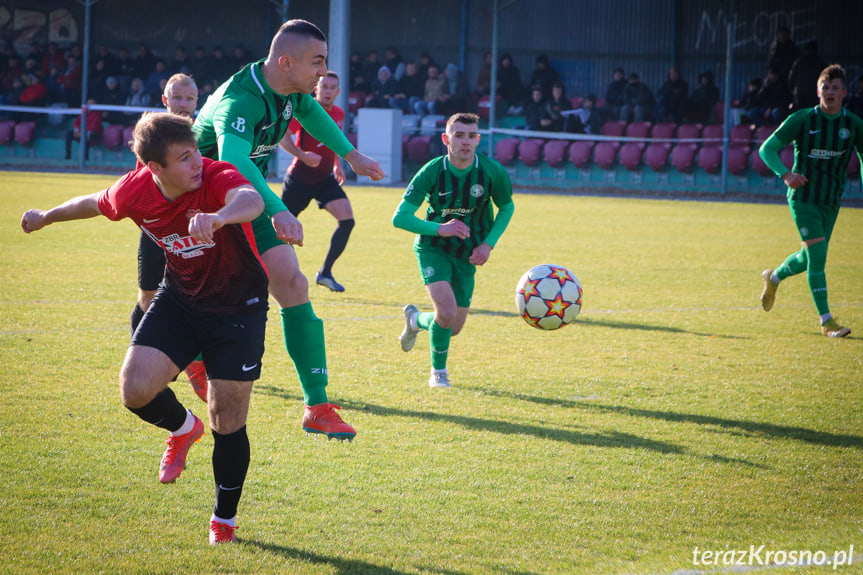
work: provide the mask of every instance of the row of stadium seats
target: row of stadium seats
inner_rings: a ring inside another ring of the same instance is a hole
[[[33,144],[36,124],[32,121],[28,121],[16,122],[12,120],[2,120],[0,123],[0,145],[7,146],[14,142],[21,146],[28,147]]]

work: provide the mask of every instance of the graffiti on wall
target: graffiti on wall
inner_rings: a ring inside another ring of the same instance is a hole
[[[713,15],[707,10],[702,11],[695,43],[695,50],[714,48],[725,45],[727,25],[729,21],[735,24],[733,36],[733,48],[738,49],[753,45],[766,50],[775,39],[777,29],[784,26],[790,30],[791,37],[797,45],[803,45],[809,41],[816,39],[816,12],[814,8],[800,10],[786,11],[758,12],[752,15],[744,16],[738,13],[728,14],[720,8]]]
[[[18,8],[11,9],[0,5],[0,36],[14,47],[16,52],[27,55],[33,42],[54,42],[61,46],[66,46],[80,41],[79,26],[73,14],[69,9],[61,8],[45,11],[41,11]]]

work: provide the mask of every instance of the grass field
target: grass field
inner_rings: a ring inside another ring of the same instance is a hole
[[[798,245],[787,207],[779,205],[686,202],[517,194],[515,219],[478,278],[472,314],[450,351],[451,390],[429,390],[427,336],[407,355],[398,348],[402,305],[411,301],[428,310],[408,235],[389,224],[399,188],[350,188],[357,224],[350,245],[334,271],[348,292],[338,295],[314,286],[312,300],[327,329],[331,399],[360,433],[352,444],[306,437],[300,426],[302,393],[283,346],[276,308],[271,309],[263,376],[254,389],[249,424],[253,457],[238,517],[240,545],[210,548],[205,536],[213,498],[210,434],[190,452],[188,468],[175,485],[160,485],[156,476],[165,434],[139,420],[121,406],[116,380],[128,338],[128,317],[135,297],[137,228],[101,219],[60,224],[26,237],[17,225],[25,208],[48,208],[72,196],[95,191],[113,181],[109,177],[3,172],[0,180],[0,573],[471,574],[655,574],[729,571],[730,552],[756,570],[781,553],[832,561],[853,545],[853,565],[769,569],[773,573],[863,573],[863,209],[842,209],[830,250],[827,272],[833,312],[855,332],[841,341],[822,337],[804,276],[783,283],[773,312],[760,310],[760,270],[777,265]],[[513,289],[523,271],[545,261],[571,268],[585,286],[584,307],[577,323],[557,332],[534,331],[515,315]],[[298,251],[305,273],[312,276],[322,260],[334,224],[328,215],[313,208],[303,214],[307,245]],[[201,416],[206,411],[182,376],[174,386],[179,398]],[[723,551],[718,566],[703,551]]]

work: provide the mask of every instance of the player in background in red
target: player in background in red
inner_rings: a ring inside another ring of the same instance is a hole
[[[320,209],[326,209],[337,221],[337,227],[330,240],[330,247],[322,266],[316,275],[316,283],[335,292],[342,292],[346,289],[332,277],[332,267],[344,250],[354,225],[352,206],[343,189],[345,175],[340,162],[333,151],[312,136],[294,118],[279,145],[294,156],[294,160],[286,172],[283,182],[282,200],[290,212],[296,217],[308,206],[312,199],[316,200]],[[346,113],[333,103],[340,92],[339,77],[335,72],[330,71],[318,80],[315,92],[315,98],[333,119],[342,129]],[[293,134],[297,135],[294,142]]]
[[[188,119],[169,113],[144,114],[134,129],[133,150],[142,165],[99,193],[76,197],[48,211],[30,210],[23,215],[20,226],[28,234],[53,223],[100,216],[116,221],[129,217],[166,252],[165,277],[149,309],[133,335],[119,377],[123,404],[140,418],[171,433],[160,467],[159,481],[170,484],[182,473],[189,448],[205,434],[202,421],[180,403],[168,385],[184,366],[201,352],[211,377],[207,402],[214,443],[212,459],[217,498],[210,524],[210,544],[234,541],[235,517],[250,460],[250,448],[246,425],[252,384],[260,376],[268,305],[268,278],[256,250],[250,223],[263,212],[264,202],[255,189],[231,164],[202,158]]]

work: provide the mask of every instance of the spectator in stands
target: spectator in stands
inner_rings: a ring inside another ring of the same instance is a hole
[[[734,125],[743,124],[752,124],[751,119],[747,116],[747,111],[757,106],[758,93],[762,86],[762,79],[758,77],[751,79],[746,92],[741,96],[732,109],[732,117],[736,116],[738,120],[734,121]]]
[[[440,68],[435,60],[431,56],[428,51],[424,51],[420,53],[419,62],[419,72],[420,76],[427,79],[428,77],[428,71],[429,67],[434,66],[438,67],[438,71]]]
[[[137,49],[136,57],[133,61],[133,66],[131,75],[143,78],[147,78],[154,68],[155,67],[156,59],[145,44],[140,44]]]
[[[22,105],[21,98],[26,87],[20,76],[13,78],[11,87],[5,92],[4,100],[4,104],[14,106]],[[10,113],[10,119],[18,121],[23,118],[23,114],[19,113]]]
[[[372,83],[372,97],[366,102],[366,106],[372,108],[389,108],[391,99],[395,97],[398,89],[397,83],[393,77],[390,69],[384,65],[379,68],[376,80]]]
[[[472,109],[469,102],[470,96],[470,90],[466,79],[464,75],[453,62],[446,65],[444,73],[447,85],[447,89],[442,93],[438,100],[436,108],[436,113],[443,115],[447,117],[458,112],[462,112]]]
[[[699,76],[699,84],[692,92],[687,104],[688,111],[691,116],[704,123],[710,122],[714,108],[719,100],[719,91],[714,82],[714,77],[712,72],[708,70],[703,72]]]
[[[624,90],[623,99],[623,105],[620,111],[620,120],[627,122],[639,122],[646,121],[653,117],[653,113],[655,104],[655,99],[653,94],[645,84],[641,82],[638,73],[630,73],[627,85]]]
[[[863,119],[863,75],[861,75],[857,78],[856,87],[856,91],[849,92],[846,105],[847,109]]]
[[[62,89],[58,81],[61,74],[61,70],[60,67],[52,64],[49,68],[47,76],[45,78],[44,84],[46,85],[47,93],[47,105],[60,102],[64,102]]]
[[[245,46],[239,44],[234,47],[233,54],[233,66],[231,70],[231,74],[241,69],[253,60]]]
[[[210,81],[212,76],[211,69],[211,63],[205,48],[199,45],[194,48],[189,64],[191,72],[189,75],[194,77],[199,85],[206,81]]]
[[[396,94],[390,101],[390,107],[402,109],[406,113],[413,113],[415,104],[423,99],[425,84],[425,80],[419,75],[417,63],[413,62],[405,62],[405,73],[397,83]]]
[[[174,50],[174,55],[167,67],[170,76],[177,73],[191,74],[191,60],[187,56],[185,48],[179,44]]]
[[[102,116],[100,112],[92,111],[86,114],[85,153],[85,159],[89,159],[89,149],[92,144],[97,143],[101,140],[103,128],[102,121]],[[73,141],[80,141],[81,133],[81,115],[78,115],[73,122],[73,129],[67,131],[65,141],[65,159],[71,159],[71,150]],[[96,104],[95,99],[89,98],[87,102],[88,107]]]
[[[20,57],[15,54],[11,54],[6,60],[6,65],[0,77],[0,90],[7,91],[11,89],[15,79],[20,79],[23,69]]]
[[[47,77],[48,74],[52,65],[57,67],[58,69],[62,69],[65,65],[65,59],[64,52],[61,50],[56,42],[50,42],[46,52],[43,56],[42,61],[42,69],[43,75]]]
[[[546,101],[542,95],[542,88],[538,84],[531,87],[531,99],[524,107],[524,112],[527,130],[544,131],[550,130],[552,124],[552,120],[548,113],[546,106]]]
[[[369,50],[366,55],[363,65],[363,75],[371,89],[376,79],[378,78],[379,70],[382,64],[379,60],[378,54],[376,50]]]
[[[129,107],[147,107],[151,105],[152,100],[149,93],[144,88],[143,81],[139,78],[133,78],[130,83],[130,90],[125,102],[125,105]],[[125,114],[123,123],[127,125],[134,125],[140,117],[141,112],[133,112]]]
[[[117,106],[124,106],[126,102],[126,94],[120,89],[118,81],[114,76],[110,76],[106,79],[104,88],[93,94],[98,104]],[[102,120],[110,124],[121,124],[125,123],[125,117],[123,113],[119,111],[102,111]]]
[[[770,69],[762,87],[757,96],[757,106],[747,111],[747,115],[755,126],[766,125],[779,125],[789,113],[792,100],[792,96],[786,82],[781,76],[777,68]]]
[[[547,113],[551,120],[551,123],[548,129],[552,131],[564,131],[566,117],[562,113],[571,109],[572,105],[570,101],[565,95],[565,88],[561,82],[555,82],[552,87],[551,96],[546,102]]]
[[[134,66],[134,61],[129,57],[129,53],[127,47],[122,47],[118,49],[116,57],[116,67],[118,80],[120,81],[121,85],[128,85],[128,84],[133,76]]]
[[[487,51],[484,55],[484,62],[478,74],[473,94],[476,100],[480,98],[480,97],[490,95],[492,64],[493,59],[492,52]]]
[[[104,89],[105,82],[109,76],[113,76],[108,71],[108,67],[105,60],[101,59],[96,59],[88,73],[88,93],[95,94]]]
[[[805,45],[800,57],[796,59],[790,70],[788,84],[793,96],[794,111],[819,105],[819,97],[817,91],[818,78],[827,65],[818,53],[817,42],[813,40]]]
[[[523,101],[523,89],[521,77],[519,69],[514,64],[511,54],[503,54],[500,59],[497,76],[497,92],[501,97],[501,109],[506,110],[508,114],[517,115],[522,112]]]
[[[396,47],[391,45],[385,48],[384,59],[384,65],[388,67],[391,70],[394,80],[399,81],[404,74],[405,70],[405,64],[403,59]]]
[[[539,85],[542,91],[543,99],[548,100],[551,96],[552,86],[556,83],[560,81],[559,73],[553,68],[545,54],[541,54],[534,59],[536,66],[531,75],[530,82],[531,86]]]
[[[158,100],[163,92],[164,85],[162,85],[162,81],[168,79],[171,75],[167,69],[165,62],[160,59],[155,62],[154,68],[146,77],[144,85],[146,91],[149,93],[152,100]]]
[[[623,68],[616,68],[613,72],[613,78],[607,88],[605,97],[606,105],[601,112],[610,120],[618,120],[620,117],[620,111],[624,103],[624,93],[627,83]]]
[[[415,113],[420,115],[435,114],[438,100],[443,93],[448,90],[447,79],[440,73],[438,68],[435,64],[428,67],[428,77],[425,83],[424,96],[422,101],[417,102],[414,108]]]
[[[349,81],[350,91],[359,91],[369,93],[370,91],[370,85],[365,76],[364,67],[362,59],[362,53],[355,51],[350,54],[349,73]]]
[[[655,117],[655,122],[669,122],[680,123],[684,113],[688,94],[688,84],[681,77],[679,69],[675,66],[669,70],[666,81],[657,93],[657,99]]]
[[[576,109],[572,115],[568,115],[565,127],[566,132],[592,134],[600,134],[603,121],[602,115],[595,111],[596,101],[596,95],[590,94],[584,98],[581,108]]]
[[[66,58],[66,67],[61,72],[57,80],[58,85],[60,86],[62,98],[69,106],[79,106],[81,102],[81,98],[83,69],[80,61],[74,53],[69,53]]]
[[[116,74],[116,59],[111,52],[107,45],[102,44],[98,46],[96,52],[91,61],[91,65],[95,66],[96,62],[101,60],[103,64],[102,65],[106,73],[105,77]]]
[[[237,71],[236,63],[231,59],[227,57],[222,46],[215,46],[211,58],[211,65],[210,72],[212,77],[207,79],[217,85],[223,82]],[[156,97],[160,97],[161,92]]]
[[[787,27],[783,26],[777,29],[777,37],[771,45],[769,49],[768,60],[767,64],[769,69],[775,69],[783,81],[787,80],[791,68],[794,62],[800,55],[799,49],[795,43],[791,38],[790,31]]]

